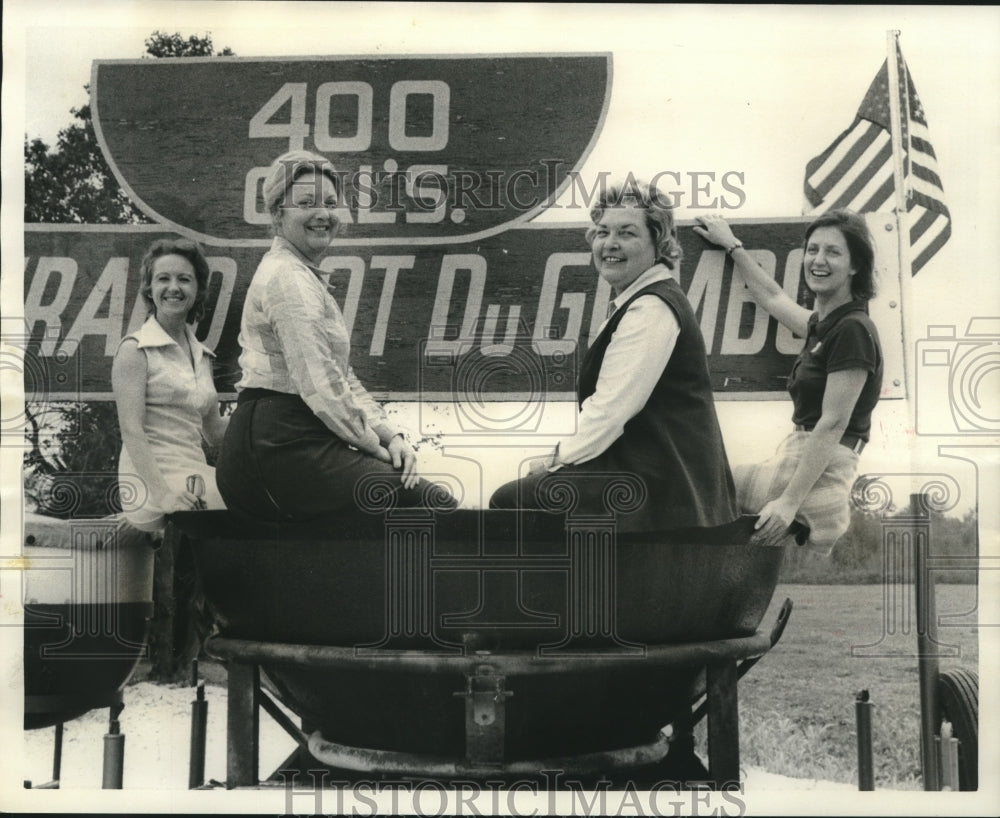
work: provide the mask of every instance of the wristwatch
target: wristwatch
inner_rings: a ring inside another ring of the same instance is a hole
[[[743,248],[743,243],[738,239],[725,250],[726,255],[731,256],[734,251],[739,248]]]

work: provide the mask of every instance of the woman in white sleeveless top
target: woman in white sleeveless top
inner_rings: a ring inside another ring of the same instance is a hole
[[[214,354],[196,339],[193,324],[203,316],[210,268],[200,247],[190,240],[162,238],[153,244],[141,263],[141,294],[151,311],[141,329],[123,338],[113,362],[112,381],[123,444],[119,465],[122,507],[128,522],[142,530],[156,532],[164,528],[164,514],[183,510],[225,507],[216,485],[214,469],[207,464],[201,438],[214,445],[220,443],[228,420],[220,416],[211,363]],[[187,488],[190,475],[199,475],[205,489],[201,498]]]

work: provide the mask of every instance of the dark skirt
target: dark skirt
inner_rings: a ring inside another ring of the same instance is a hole
[[[489,504],[492,509],[533,509],[567,513],[572,517],[614,519],[617,531],[625,533],[647,532],[719,526],[733,522],[738,516],[730,502],[723,502],[733,495],[720,480],[719,498],[711,497],[705,502],[683,500],[692,493],[679,490],[678,483],[684,479],[683,473],[671,481],[639,474],[635,471],[608,468],[597,459],[582,464],[565,466],[555,471],[532,474],[501,485],[493,494]]]
[[[384,462],[354,448],[333,434],[298,396],[260,390],[244,393],[230,421],[215,470],[218,488],[230,511],[251,519],[274,521],[306,520],[343,509],[363,509],[377,514],[392,508],[411,507],[454,508],[457,503],[445,487],[422,479],[410,490],[401,485],[401,472]]]

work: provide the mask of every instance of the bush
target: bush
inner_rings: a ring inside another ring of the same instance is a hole
[[[829,559],[817,558],[805,549],[792,547],[786,551],[781,578],[783,582],[810,584],[854,584],[877,583],[887,579],[905,581],[912,578],[900,576],[900,561],[887,551],[893,541],[886,536],[887,526],[908,512],[895,511],[878,514],[852,508],[851,522],[846,534],[837,542]],[[974,557],[978,552],[978,517],[975,510],[970,509],[961,517],[949,517],[937,511],[930,512],[929,522],[930,528],[929,539],[930,553],[936,557]],[[935,582],[957,584],[976,583],[978,574],[974,568],[958,568],[949,570],[934,570]]]

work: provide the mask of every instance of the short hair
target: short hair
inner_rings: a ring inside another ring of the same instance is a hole
[[[823,227],[834,227],[842,233],[849,250],[851,264],[855,270],[855,275],[851,277],[851,293],[853,299],[869,301],[876,296],[877,284],[874,261],[875,254],[874,241],[863,217],[852,211],[840,209],[822,214],[807,227],[803,243],[803,249],[807,246],[812,233],[817,229]]]
[[[195,300],[185,319],[188,324],[198,321],[204,316],[210,272],[207,260],[201,247],[197,242],[181,238],[163,238],[154,242],[147,251],[140,264],[141,285],[140,293],[151,315],[156,313],[151,291],[153,268],[157,259],[170,255],[178,255],[189,261],[193,268],[195,274],[197,289]]]
[[[630,176],[626,182],[614,184],[602,190],[590,212],[590,217],[594,225],[587,230],[586,239],[591,246],[596,232],[596,225],[609,207],[634,206],[643,209],[655,250],[655,260],[673,270],[679,267],[683,254],[677,235],[677,231],[673,213],[674,209],[672,202],[654,186],[634,179]]]
[[[331,180],[338,195],[341,196],[341,186],[337,171],[332,163],[322,155],[306,150],[296,150],[282,154],[273,161],[263,183],[263,198],[267,212],[275,219],[288,190],[298,178],[310,172],[326,175]]]

